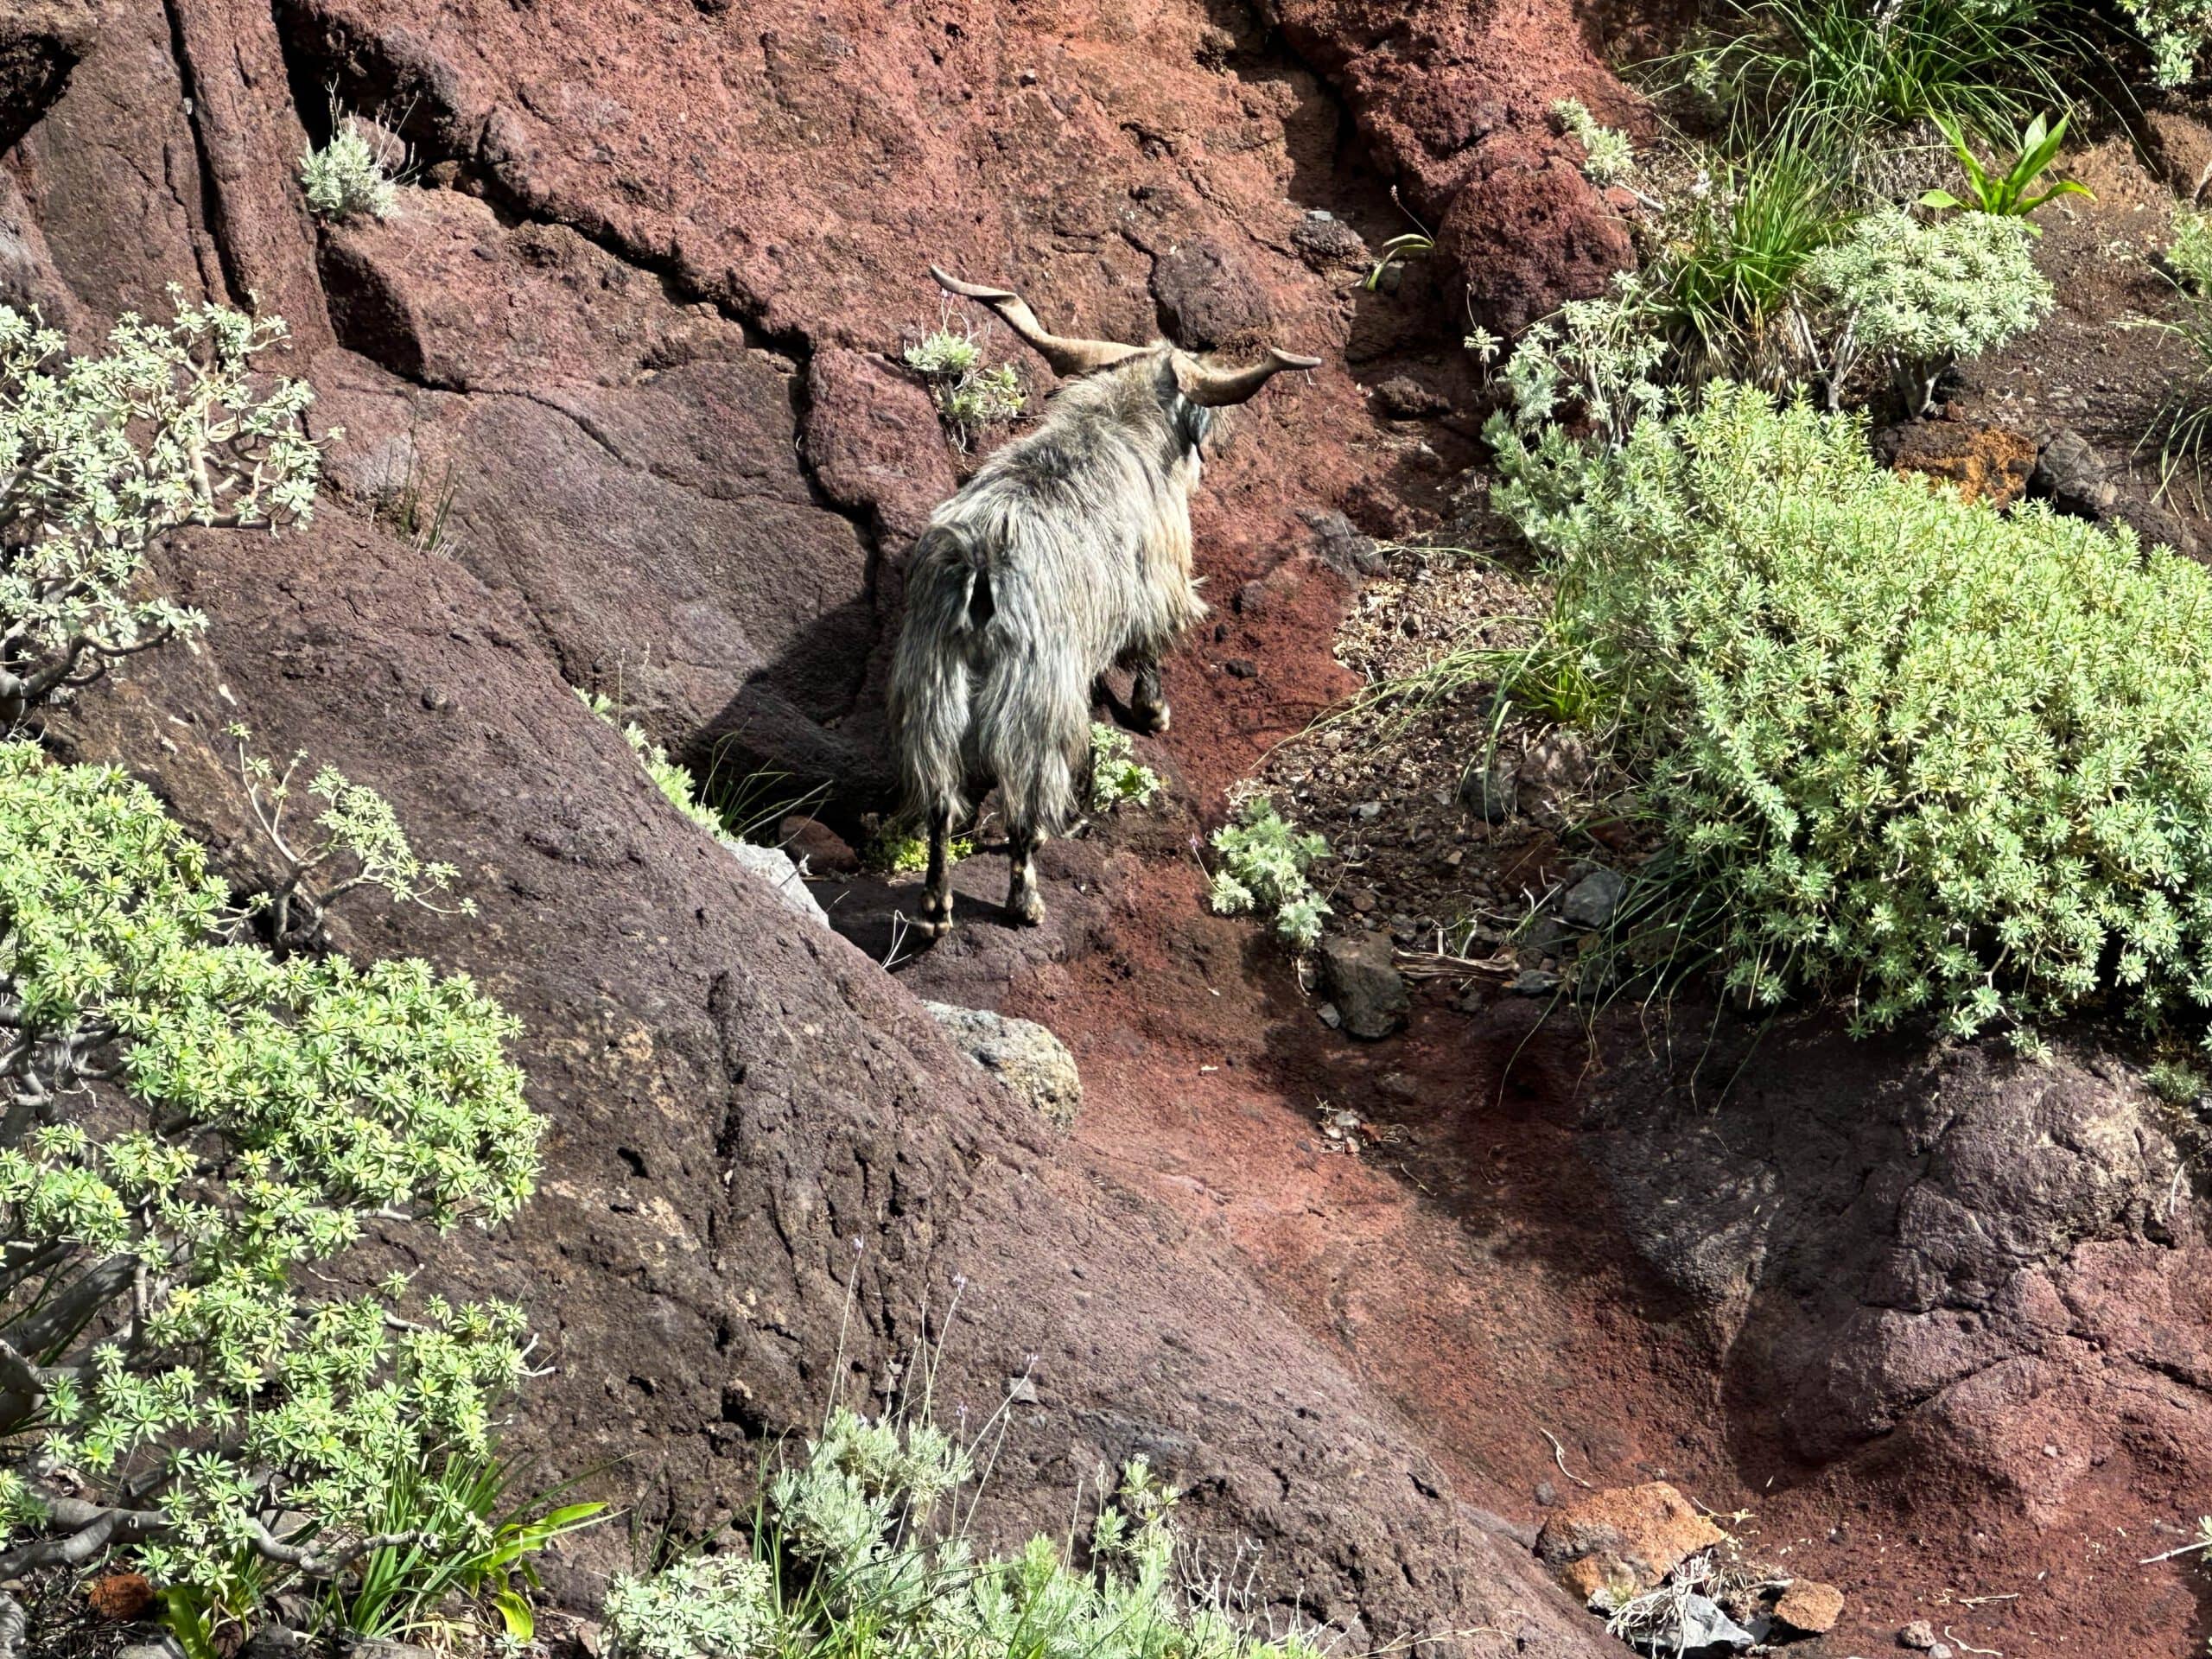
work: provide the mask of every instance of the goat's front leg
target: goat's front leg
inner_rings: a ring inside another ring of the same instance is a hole
[[[948,851],[952,815],[949,808],[931,809],[928,819],[928,863],[926,881],[920,909],[919,931],[932,938],[944,937],[952,928],[952,901]]]
[[[1169,729],[1171,712],[1161,689],[1160,667],[1155,660],[1147,659],[1138,664],[1135,670],[1131,700],[1131,715],[1141,729],[1154,734],[1164,733]]]
[[[1041,922],[1046,911],[1038,887],[1034,864],[1034,853],[1039,836],[1033,826],[1017,825],[1009,827],[1008,849],[1010,875],[1007,909],[1013,919],[1020,925],[1033,925]]]

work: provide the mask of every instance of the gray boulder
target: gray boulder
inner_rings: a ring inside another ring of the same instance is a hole
[[[1390,939],[1383,934],[1333,936],[1323,941],[1319,952],[1322,984],[1341,1014],[1342,1029],[1353,1037],[1371,1040],[1388,1036],[1406,1024],[1410,1001],[1402,977],[1394,964]]]
[[[779,901],[794,913],[829,927],[826,912],[804,880],[804,870],[779,849],[727,839],[724,844],[739,864],[767,883]]]
[[[1053,1033],[1038,1022],[932,1001],[922,1005],[946,1033],[956,1047],[1055,1124],[1071,1123],[1080,1108],[1082,1091],[1079,1072],[1070,1050]]]

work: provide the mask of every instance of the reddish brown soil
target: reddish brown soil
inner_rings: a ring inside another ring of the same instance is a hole
[[[963,874],[964,936],[907,976],[1049,1024],[1077,1053],[1087,1093],[1074,1136],[1124,1180],[1234,1247],[1281,1306],[1400,1413],[1461,1495],[1529,1529],[1578,1478],[1604,1487],[1665,1477],[1715,1514],[1756,1560],[1840,1586],[1846,1611],[1834,1632],[1790,1650],[1838,1657],[1893,1650],[1900,1626],[1923,1618],[1957,1652],[2179,1656],[2198,1652],[2212,1626],[2207,1580],[2187,1561],[2137,1564],[2180,1541],[2212,1475],[2207,1372],[2151,1370],[2113,1382],[2028,1381],[1963,1462],[1906,1434],[1819,1465],[1796,1455],[1762,1402],[1746,1399],[1710,1311],[1645,1265],[1591,1160],[1589,1102],[1619,1086],[1596,1057],[1637,1046],[1628,1020],[1609,1020],[1593,1039],[1573,1013],[1491,990],[1417,986],[1410,1031],[1376,1045],[1351,1045],[1321,1025],[1281,950],[1245,925],[1206,915],[1188,811],[1103,826],[1058,855],[1057,914],[1043,944],[1004,934],[991,914],[1001,865],[981,857]],[[2109,447],[2133,431],[2171,351],[2152,336],[2113,334],[2108,319],[2159,301],[2149,270],[2115,248],[2160,211],[2143,175],[2102,151],[2087,162],[2102,200],[2054,225],[2042,255],[2065,302],[2044,336],[1971,376],[1959,413],[1992,422],[2001,406],[2038,436],[2070,423]],[[1237,615],[1179,664],[1175,733],[1139,750],[1175,778],[1182,802],[1218,812],[1218,791],[1346,681],[1323,650],[1345,588],[1317,576],[1259,626]],[[1363,1124],[1350,1147],[1320,1133],[1322,1114],[1351,1109]],[[1707,1014],[1682,1013],[1669,1035],[1687,1050],[1705,1040]],[[1513,836],[1517,857],[1563,865],[1555,842]],[[1351,834],[1348,797],[1316,806],[1333,834]],[[1215,572],[1217,597],[1245,577]]]

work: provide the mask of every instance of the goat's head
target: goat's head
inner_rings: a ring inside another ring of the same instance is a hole
[[[1018,293],[960,281],[934,265],[930,274],[947,293],[986,305],[1062,377],[1085,375],[1145,358],[1158,364],[1159,385],[1164,397],[1185,406],[1190,412],[1175,423],[1191,434],[1193,443],[1205,432],[1208,411],[1247,402],[1277,372],[1317,368],[1322,359],[1293,354],[1270,346],[1260,361],[1241,368],[1226,368],[1160,340],[1141,346],[1115,341],[1057,335],[1046,329]]]

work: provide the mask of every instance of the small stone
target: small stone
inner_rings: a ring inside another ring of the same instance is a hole
[[[1378,906],[1378,897],[1370,889],[1357,889],[1350,893],[1349,903],[1355,912],[1363,915],[1375,912]]]
[[[1406,374],[1387,378],[1375,389],[1374,400],[1389,419],[1424,419],[1447,412],[1451,406],[1448,399]]]
[[[1325,1001],[1317,1007],[1317,1016],[1325,1026],[1332,1030],[1339,1027],[1342,1023],[1342,1014],[1335,1003]]]
[[[1224,665],[1226,672],[1233,677],[1248,680],[1256,677],[1258,671],[1257,665],[1249,659],[1234,658],[1227,661]]]
[[[1539,1506],[1548,1508],[1555,1506],[1558,1501],[1557,1491],[1554,1484],[1547,1479],[1539,1481],[1535,1490],[1535,1500]]]
[[[1626,887],[1625,879],[1613,869],[1599,868],[1585,877],[1566,893],[1560,911],[1564,920],[1572,926],[1588,931],[1602,930],[1610,921]]]
[[[1343,1016],[1343,1030],[1355,1038],[1371,1040],[1388,1036],[1406,1024],[1410,1001],[1403,980],[1394,963],[1389,939],[1371,935],[1356,938],[1336,936],[1324,939],[1320,950],[1321,980]]]
[[[1929,1651],[1931,1659],[1954,1659],[1954,1650],[1948,1643],[1939,1641]]]
[[[1510,817],[1515,810],[1517,794],[1517,773],[1502,757],[1487,765],[1471,767],[1462,777],[1458,797],[1463,804],[1489,823],[1500,823]]]
[[[1898,1646],[1921,1651],[1929,1651],[1937,1645],[1937,1637],[1931,1625],[1926,1620],[1915,1620],[1900,1628],[1896,1637]]]
[[[1513,994],[1526,996],[1543,996],[1555,993],[1560,983],[1560,975],[1541,969],[1532,969],[1524,971],[1518,976],[1510,988]]]
[[[1790,1627],[1811,1634],[1823,1634],[1832,1629],[1843,1611],[1844,1598],[1836,1587],[1817,1581],[1801,1580],[1793,1582],[1776,1605],[1775,1616]]]
[[[1636,1572],[1622,1561],[1607,1554],[1582,1557],[1567,1564],[1560,1573],[1560,1582],[1586,1605],[1608,1611],[1636,1596],[1640,1587]]]
[[[1379,801],[1370,801],[1358,804],[1352,809],[1354,816],[1364,821],[1371,822],[1382,816],[1382,804]]]
[[[1007,1399],[1015,1403],[1039,1404],[1039,1397],[1033,1381],[1026,1374],[1009,1378],[1007,1383]]]

